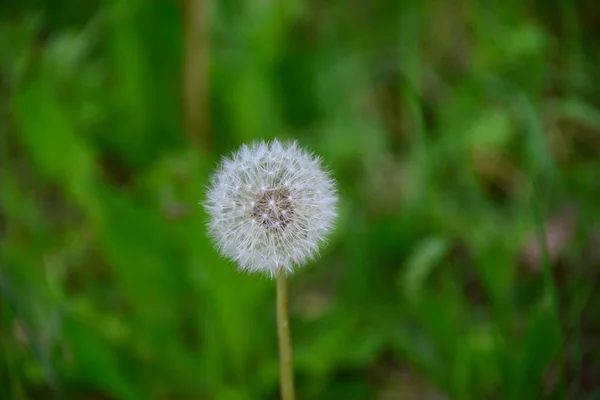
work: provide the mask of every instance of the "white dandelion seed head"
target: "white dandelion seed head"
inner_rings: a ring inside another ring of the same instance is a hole
[[[320,158],[300,148],[296,142],[282,142],[275,140],[270,142],[256,142],[250,145],[245,145],[228,157],[224,158],[212,178],[204,205],[209,216],[208,229],[211,237],[223,255],[237,263],[240,269],[250,272],[261,272],[274,277],[280,268],[288,272],[317,256],[319,247],[333,228],[337,213],[338,196],[335,182],[328,171],[323,168]]]

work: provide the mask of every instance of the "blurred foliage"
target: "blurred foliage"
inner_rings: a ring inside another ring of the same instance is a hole
[[[273,282],[262,277],[241,275],[215,252],[204,232],[205,215],[200,205],[208,175],[220,156],[253,138],[295,138],[324,157],[340,183],[342,199],[339,227],[318,261],[300,271],[291,281],[293,339],[299,399],[598,399],[600,317],[598,285],[600,261],[600,84],[597,67],[600,61],[600,7],[594,1],[459,1],[309,1],[97,0],[89,2],[7,0],[0,7],[0,223],[0,399],[277,399],[278,394]],[[187,124],[196,112],[206,120]]]

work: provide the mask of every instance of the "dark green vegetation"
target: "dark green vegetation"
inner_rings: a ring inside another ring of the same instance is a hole
[[[237,273],[233,265],[220,259],[205,235],[203,209],[199,207],[208,175],[221,155],[254,138],[295,138],[324,157],[340,183],[342,200],[339,226],[320,258],[291,278],[292,320],[298,399],[598,399],[600,300],[597,285],[600,268],[600,6],[596,2],[544,1],[267,1],[151,0],[70,2],[8,0],[0,5],[0,235],[0,399],[278,399],[274,281]]]

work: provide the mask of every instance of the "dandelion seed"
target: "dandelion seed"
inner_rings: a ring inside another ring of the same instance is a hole
[[[274,278],[280,269],[289,272],[316,256],[318,249],[332,230],[337,216],[337,196],[336,185],[329,172],[324,170],[318,157],[300,148],[296,142],[284,143],[275,140],[270,142],[259,142],[243,146],[229,157],[224,159],[212,178],[205,205],[209,218],[208,229],[210,235],[223,255],[237,262],[240,269],[252,272],[262,272]],[[249,204],[249,207],[222,208],[223,204]]]

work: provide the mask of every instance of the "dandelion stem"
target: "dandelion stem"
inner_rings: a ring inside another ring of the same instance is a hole
[[[280,380],[281,400],[294,400],[295,396],[294,389],[292,347],[291,343],[288,316],[288,301],[286,275],[284,268],[280,268],[278,272],[277,281],[277,299],[276,303],[277,315],[277,323],[279,350],[279,362]]]

